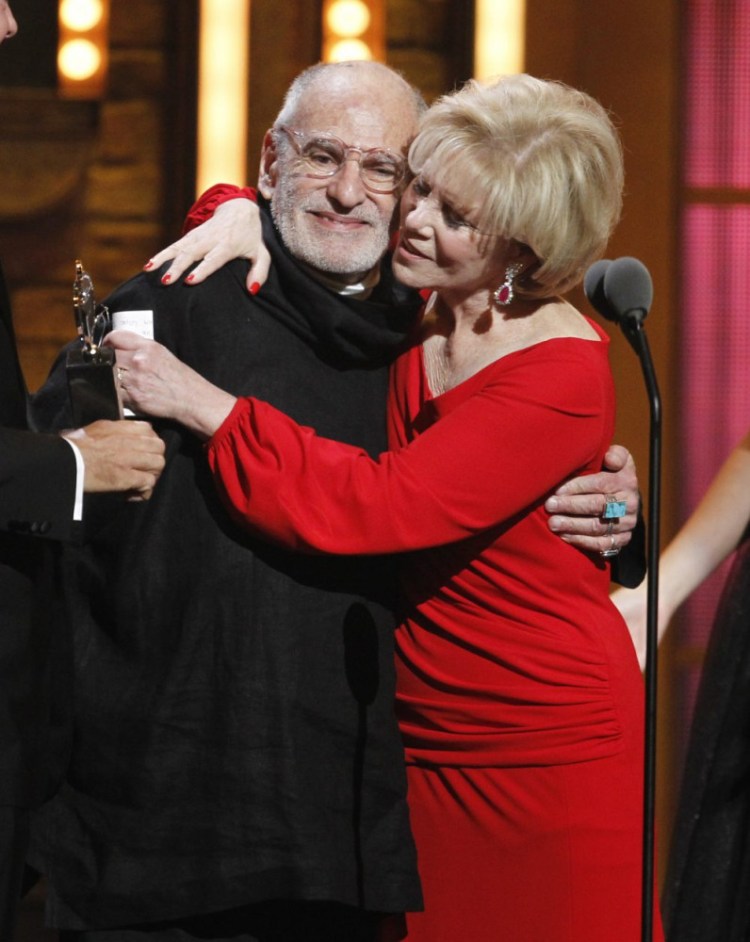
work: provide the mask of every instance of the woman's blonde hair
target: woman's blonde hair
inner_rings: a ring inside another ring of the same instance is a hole
[[[408,152],[411,171],[419,174],[429,162],[429,176],[465,198],[468,205],[479,206],[478,229],[527,245],[540,262],[518,284],[518,294],[532,299],[566,292],[581,279],[587,267],[602,254],[621,213],[624,171],[621,145],[617,131],[604,108],[589,95],[558,82],[540,80],[528,75],[513,75],[487,85],[471,81],[458,91],[440,98],[423,117],[418,135]]]

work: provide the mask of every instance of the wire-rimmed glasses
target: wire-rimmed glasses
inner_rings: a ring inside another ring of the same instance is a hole
[[[341,170],[347,160],[354,160],[358,163],[361,180],[366,188],[378,193],[393,193],[406,178],[407,164],[405,158],[384,148],[363,148],[346,144],[338,138],[325,132],[299,130],[279,124],[274,130],[285,134],[296,152],[298,161],[307,176],[322,179],[334,176]]]

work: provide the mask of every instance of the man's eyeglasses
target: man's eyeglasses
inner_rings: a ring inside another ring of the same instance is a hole
[[[366,149],[348,145],[336,137],[320,132],[304,132],[280,124],[273,131],[285,133],[298,156],[298,162],[307,176],[321,179],[331,177],[340,171],[347,160],[354,160],[358,163],[360,176],[365,187],[377,193],[393,193],[406,177],[407,164],[404,158],[385,149],[379,148]]]

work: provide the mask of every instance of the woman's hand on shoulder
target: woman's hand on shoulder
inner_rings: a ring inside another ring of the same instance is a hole
[[[256,294],[267,278],[270,265],[270,256],[263,242],[259,210],[256,203],[246,198],[236,198],[220,204],[211,218],[153,256],[145,266],[147,270],[156,269],[171,260],[171,264],[162,277],[162,284],[169,285],[178,280],[192,264],[200,262],[185,279],[186,284],[193,285],[200,283],[234,258],[246,258],[252,262],[246,281],[248,292]]]

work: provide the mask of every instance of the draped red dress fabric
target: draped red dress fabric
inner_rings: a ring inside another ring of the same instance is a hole
[[[209,444],[209,459],[232,512],[276,541],[309,552],[358,553],[400,552],[404,611],[397,637],[397,708],[408,764],[410,806],[425,897],[425,912],[407,915],[408,942],[635,942],[640,936],[643,685],[626,626],[608,598],[609,572],[603,560],[570,547],[549,531],[543,502],[559,483],[574,475],[598,470],[614,429],[614,391],[607,360],[607,336],[597,329],[601,340],[554,339],[506,355],[439,397],[430,395],[419,346],[407,351],[392,368],[389,420],[390,451],[375,461],[356,448],[322,439],[258,400],[241,400]]]

